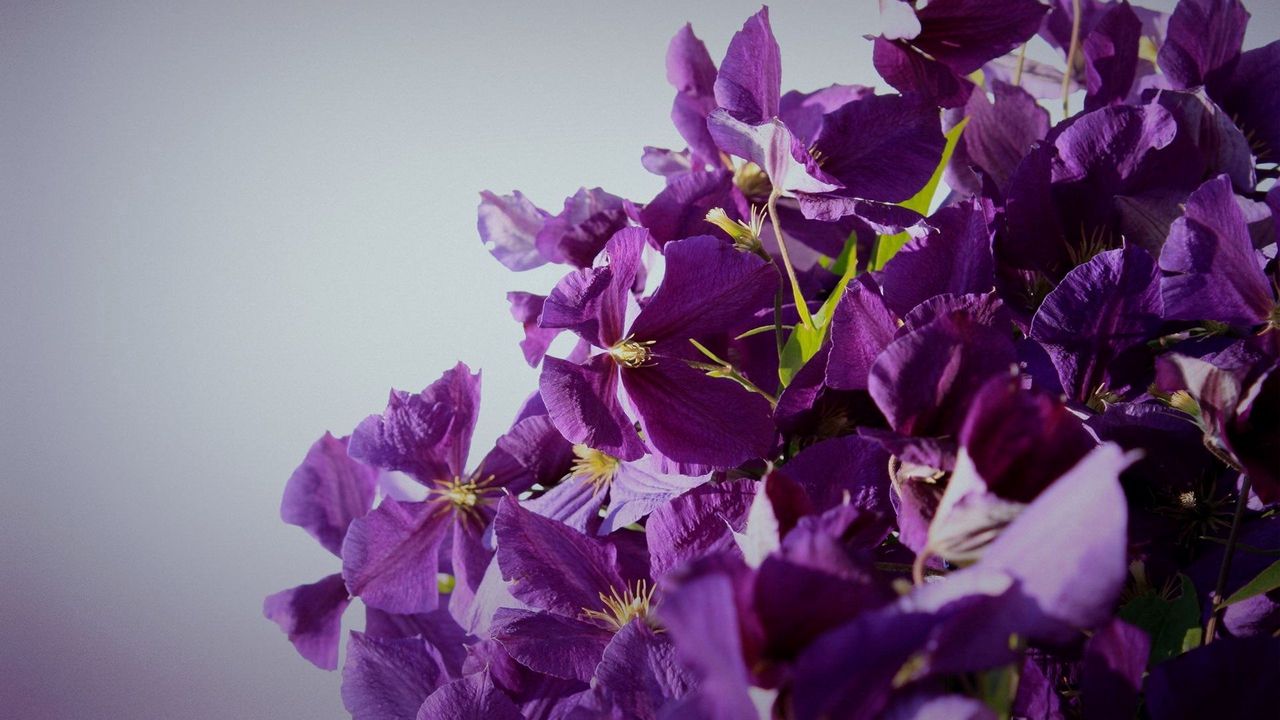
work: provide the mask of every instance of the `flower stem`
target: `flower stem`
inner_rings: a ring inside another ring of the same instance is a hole
[[[1079,48],[1081,25],[1081,5],[1080,0],[1072,0],[1072,32],[1062,84],[1063,119],[1069,118],[1069,96],[1071,80],[1074,73],[1075,58]]]
[[[1024,43],[1020,49],[1012,80],[1013,85],[1020,87],[1026,58],[1027,46],[1028,43]]]
[[[1250,478],[1246,473],[1240,486],[1238,499],[1213,594],[1213,609],[1208,620],[1203,637],[1202,644],[1206,645],[1213,641],[1220,617],[1224,609],[1222,604],[1232,561],[1237,544],[1240,526],[1248,501],[1251,484]]]
[[[767,209],[783,262],[802,324],[810,329],[814,329],[814,324],[799,286],[798,279],[790,259],[788,248],[779,223],[776,206],[776,201],[780,194],[777,188],[773,188],[767,200]]]

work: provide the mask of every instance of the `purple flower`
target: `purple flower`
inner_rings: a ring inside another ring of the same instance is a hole
[[[573,196],[566,199],[561,213],[553,216],[537,207],[517,190],[511,195],[499,196],[487,191],[481,193],[477,226],[483,244],[503,265],[514,271],[528,270],[550,262],[588,267],[610,236],[627,223],[623,200],[598,188],[582,188]]]

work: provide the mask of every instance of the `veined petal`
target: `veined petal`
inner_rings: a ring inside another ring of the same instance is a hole
[[[404,614],[428,612],[436,608],[438,595],[437,576],[439,550],[454,516],[447,502],[402,503],[387,498],[375,510],[352,523],[343,547],[343,575],[349,591],[367,604],[385,611]]]
[[[506,609],[497,610],[491,629],[491,636],[500,643],[514,659],[533,670],[561,678],[589,682],[613,633],[593,623],[558,614]]]
[[[609,354],[599,354],[591,358],[581,365],[552,357],[544,358],[539,387],[548,409],[548,415],[555,426],[568,441],[585,445],[625,460],[637,459],[645,453],[645,447],[632,423],[625,415],[618,401],[618,369]]]
[[[628,298],[641,264],[641,253],[649,238],[648,232],[640,228],[626,228],[616,233],[604,248],[605,262],[602,266],[582,269],[565,276],[556,286],[545,300],[539,325],[544,328],[569,328],[598,347],[607,348],[621,340]]]
[[[496,259],[510,270],[517,271],[529,270],[544,264],[548,261],[536,248],[535,239],[550,215],[537,207],[517,190],[510,195],[500,196],[488,191],[482,191],[478,213],[477,227],[483,244]]]
[[[342,613],[351,601],[341,575],[333,574],[315,583],[300,586],[268,596],[264,601],[263,610],[265,616],[277,624],[302,656],[321,669],[332,670],[337,668]]]
[[[420,638],[383,639],[352,631],[348,646],[346,662],[343,671],[342,696],[344,705],[355,720],[411,720],[418,717],[419,706],[448,678],[439,661]]]
[[[771,30],[768,11],[766,6],[747,20],[740,31],[732,38],[714,84],[714,93],[719,106],[735,117],[749,123],[759,123],[769,121],[778,115],[781,84],[781,67],[780,50]]]
[[[416,716],[416,720],[523,720],[524,716],[512,701],[495,686],[487,668],[441,686],[423,702]]]
[[[301,465],[296,469],[287,482],[281,507],[281,517],[286,522],[303,528],[334,555],[340,554],[342,543],[352,520],[365,514],[372,508],[378,475],[377,470],[352,459],[347,452],[348,438],[337,439],[327,432],[312,445]]]

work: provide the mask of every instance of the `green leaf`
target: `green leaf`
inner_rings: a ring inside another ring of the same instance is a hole
[[[846,242],[845,250],[833,265],[835,267],[843,266],[841,278],[836,287],[817,312],[813,314],[813,328],[807,327],[802,324],[796,325],[784,346],[779,361],[779,376],[782,386],[787,387],[801,368],[817,353],[826,337],[831,319],[838,304],[845,291],[850,280],[855,276],[857,269],[856,253],[857,237],[854,232]]]
[[[1223,607],[1235,604],[1280,588],[1280,560],[1265,569],[1256,577],[1231,596],[1223,603]]]
[[[928,182],[915,196],[901,203],[901,206],[926,215],[932,205],[933,199],[946,167],[968,122],[967,117],[946,133],[946,143],[939,164]],[[881,236],[876,244],[871,268],[879,271],[909,241],[909,235],[905,232],[890,236]]]
[[[987,705],[1003,720],[1011,717],[1013,703],[1016,696],[1019,677],[1018,665],[1009,665],[981,673],[978,677],[979,689],[982,701]]]
[[[1118,617],[1146,631],[1151,638],[1149,666],[1180,654],[1191,647],[1199,646],[1200,612],[1194,585],[1187,576],[1179,574],[1180,596],[1170,601],[1154,594],[1143,595],[1135,598],[1119,609]]]

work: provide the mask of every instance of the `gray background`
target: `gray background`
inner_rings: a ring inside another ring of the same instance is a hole
[[[759,6],[755,2],[375,3],[219,2],[4,2],[0,6],[0,469],[0,713],[8,718],[342,718],[338,675],[312,669],[259,612],[263,595],[334,572],[339,561],[277,516],[282,485],[311,442],[327,428],[341,435],[384,404],[389,386],[418,390],[459,358],[486,373],[477,451],[491,443],[536,381],[514,347],[521,334],[506,312],[505,290],[550,288],[559,270],[510,275],[480,247],[473,227],[477,191],[520,189],[550,211],[583,183],[644,202],[661,186],[637,164],[642,144],[680,146],[670,123],[663,57],[669,37],[688,19],[719,59],[732,32]],[[864,34],[877,32],[873,1],[778,2],[772,18],[783,49],[786,86],[810,89],[836,81],[875,84]],[[1250,46],[1274,39],[1280,7],[1255,1]]]

